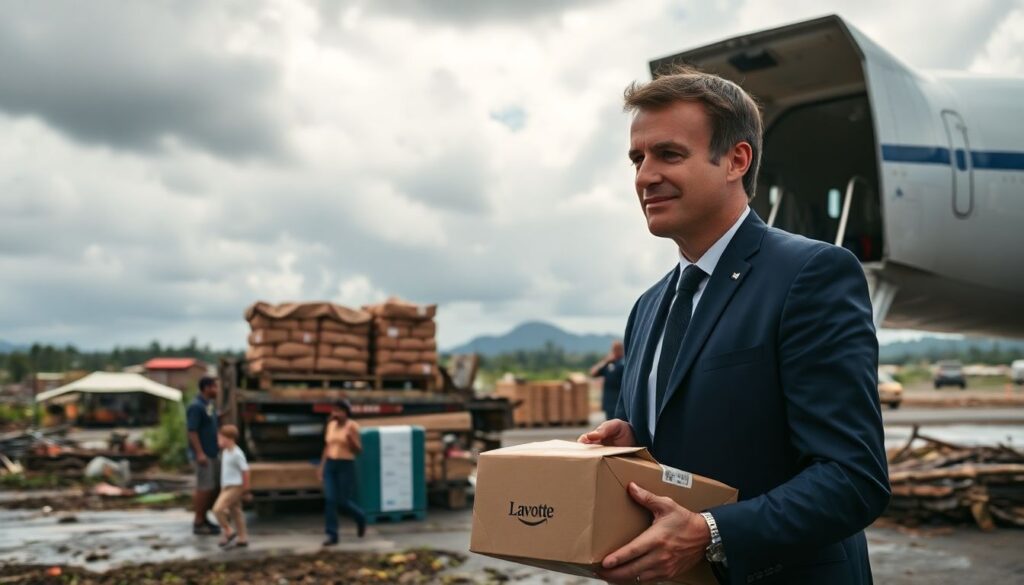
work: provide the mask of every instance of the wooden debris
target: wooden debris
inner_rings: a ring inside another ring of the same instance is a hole
[[[993,530],[999,525],[1024,527],[1024,453],[1005,445],[972,447],[953,444],[922,435],[916,425],[906,445],[890,454],[889,465],[892,496],[886,516],[904,525],[974,523],[983,530]]]

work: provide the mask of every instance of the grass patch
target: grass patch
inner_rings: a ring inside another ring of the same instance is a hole
[[[46,473],[15,473],[11,474],[0,475],[0,488],[14,490],[56,489],[71,485],[73,482],[54,474]]]
[[[33,410],[31,406],[0,403],[0,423],[20,423],[31,422],[33,414]]]

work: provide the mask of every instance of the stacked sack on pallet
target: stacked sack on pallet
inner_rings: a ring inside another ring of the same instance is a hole
[[[245,311],[245,318],[250,323],[249,347],[246,355],[251,373],[307,373],[367,375],[369,371],[371,314],[326,302],[270,304],[258,301]]]
[[[384,376],[431,376],[437,374],[437,363],[436,326],[434,319],[436,312],[436,305],[416,305],[393,297],[381,304],[362,307],[373,316],[374,328],[374,370],[376,374]]]

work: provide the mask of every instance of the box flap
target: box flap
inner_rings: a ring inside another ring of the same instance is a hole
[[[653,458],[645,447],[619,447],[583,444],[576,442],[561,440],[552,440],[548,441],[529,443],[488,451],[480,455],[484,457],[523,456],[583,458],[600,458],[616,456],[628,456],[637,457],[654,462]]]

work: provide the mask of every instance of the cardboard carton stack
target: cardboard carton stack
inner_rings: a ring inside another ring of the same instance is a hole
[[[525,381],[507,377],[496,384],[494,395],[498,397],[504,397],[514,404],[519,403],[513,412],[513,423],[519,427],[586,424],[589,417],[589,385],[585,377],[572,375],[568,380],[534,381]]]
[[[571,422],[585,425],[589,423],[591,410],[591,379],[582,373],[571,373],[567,378],[567,383],[571,385],[572,391],[568,398],[563,393],[563,404],[564,412],[569,413],[567,416],[571,417]],[[567,405],[565,400],[571,401],[571,406]]]
[[[436,376],[438,359],[436,340],[436,325],[434,319],[436,312],[436,305],[417,305],[392,297],[382,304],[365,306],[365,310],[373,315],[374,330],[373,337],[374,373],[384,376]]]
[[[259,301],[246,310],[245,317],[250,324],[249,347],[246,355],[251,373],[303,373],[365,375],[369,373],[371,315],[365,311],[357,310],[326,302],[270,304]]]

